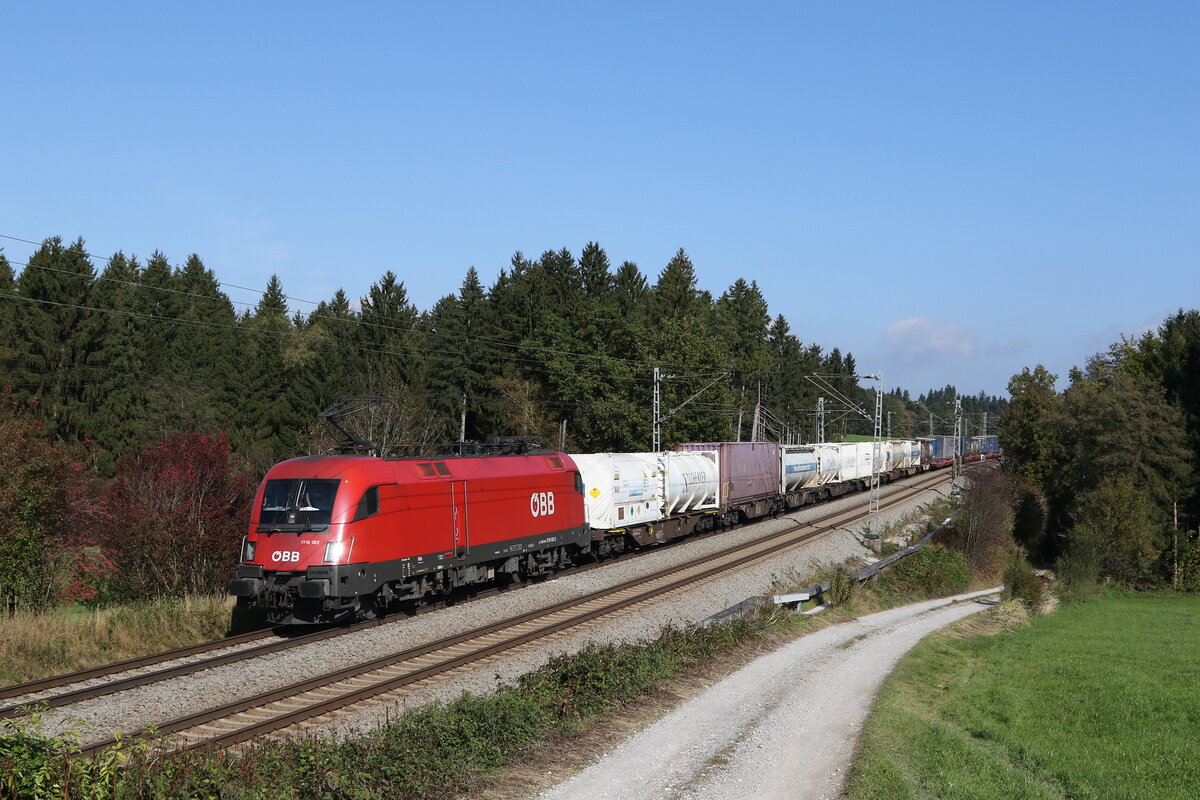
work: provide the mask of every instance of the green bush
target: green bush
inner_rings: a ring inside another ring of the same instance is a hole
[[[1056,563],[1056,575],[1058,582],[1058,592],[1065,600],[1072,601],[1083,600],[1096,597],[1099,593],[1098,583],[1099,563],[1094,538],[1079,531],[1073,531],[1067,541],[1066,552],[1059,556]]]
[[[971,574],[962,551],[946,548],[932,543],[921,548],[880,572],[880,587],[895,592],[928,596],[943,596],[964,592],[970,586]]]
[[[1011,599],[1021,601],[1031,613],[1040,609],[1042,602],[1043,583],[1026,560],[1013,559],[1005,569],[1004,578],[1004,599]]]
[[[855,594],[856,581],[853,575],[844,567],[839,566],[830,577],[830,587],[828,595],[828,600],[831,605],[838,606],[848,604]]]

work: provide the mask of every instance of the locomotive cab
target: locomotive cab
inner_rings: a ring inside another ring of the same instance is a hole
[[[269,619],[277,623],[334,621],[355,611],[355,593],[345,601],[341,601],[335,584],[343,577],[341,568],[352,558],[353,538],[347,531],[348,524],[364,513],[379,510],[379,486],[374,486],[354,497],[356,481],[334,477],[275,477],[272,473],[260,488],[248,533],[243,540],[241,558],[236,578],[229,583],[229,593],[239,598],[239,605],[264,605]]]

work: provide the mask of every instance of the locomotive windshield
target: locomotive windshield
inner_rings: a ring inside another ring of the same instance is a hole
[[[260,528],[276,528],[283,530],[311,529],[317,526],[327,527],[331,521],[333,505],[339,482],[335,479],[277,479],[268,481],[264,491],[259,523]]]

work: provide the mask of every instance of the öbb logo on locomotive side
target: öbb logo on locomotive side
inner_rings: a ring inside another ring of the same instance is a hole
[[[285,562],[298,562],[300,559],[300,555],[299,551],[274,551],[272,554],[272,561]]]
[[[553,492],[536,492],[531,494],[530,505],[531,513],[533,517],[552,515],[555,513],[555,500]]]

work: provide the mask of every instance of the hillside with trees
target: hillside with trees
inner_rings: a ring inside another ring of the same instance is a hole
[[[186,570],[218,588],[222,572],[189,549],[201,542],[227,564],[235,551],[254,484],[273,462],[326,451],[338,441],[319,423],[318,413],[346,396],[386,397],[394,403],[355,416],[355,433],[378,444],[427,444],[510,435],[532,436],[571,451],[640,451],[650,448],[653,368],[660,367],[663,412],[691,402],[662,425],[662,442],[745,439],[807,442],[815,438],[817,398],[830,393],[807,378],[819,374],[834,391],[826,405],[826,439],[872,432],[850,406],[873,408],[872,382],[858,383],[856,358],[831,343],[803,342],[783,315],[770,315],[767,299],[755,282],[738,279],[717,297],[700,288],[694,264],[681,248],[650,282],[632,261],[614,265],[598,243],[588,243],[577,256],[567,249],[547,250],[534,260],[517,252],[488,286],[472,267],[456,289],[423,311],[412,303],[399,276],[388,270],[361,295],[343,290],[301,312],[274,275],[253,305],[235,305],[197,254],[176,265],[158,251],[145,260],[118,252],[107,258],[90,254],[82,239],[68,243],[57,237],[45,240],[25,264],[11,264],[0,253],[0,449],[11,467],[0,481],[0,519],[15,533],[0,544],[0,595],[8,605],[196,590]],[[890,391],[884,401],[893,436],[953,432],[954,386],[912,397],[904,390]],[[1001,398],[962,397],[968,433],[982,432],[983,412],[999,415]],[[186,539],[188,546],[170,554],[186,562],[159,575],[153,539],[164,534],[167,542]],[[148,506],[143,494],[174,498]],[[205,510],[198,509],[198,487],[205,487]]]
[[[1138,339],[1123,339],[1070,372],[1067,389],[1055,391],[1057,377],[1040,365],[1014,376],[1008,386],[1012,400],[1000,420],[999,433],[1009,464],[1026,485],[1018,512],[1018,535],[1036,558],[1047,564],[1057,561],[1061,577],[1085,587],[1108,578],[1136,588],[1169,585],[1179,590],[1200,591],[1200,549],[1195,528],[1200,515],[1194,470],[1200,453],[1200,311],[1180,311]]]

